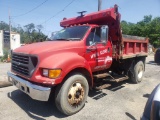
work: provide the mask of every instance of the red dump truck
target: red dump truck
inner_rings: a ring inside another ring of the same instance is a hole
[[[47,102],[52,92],[55,92],[54,96],[56,105],[59,110],[63,113],[67,115],[71,115],[81,110],[85,104],[88,95],[89,89],[101,89],[106,88],[110,86],[110,82],[119,82],[125,80],[130,80],[135,83],[141,82],[145,68],[145,58],[147,57],[148,45],[148,39],[140,37],[126,35],[122,35],[123,30],[121,30],[120,21],[120,14],[116,5],[112,8],[96,12],[89,14],[83,15],[82,12],[80,16],[69,19],[65,18],[59,23],[64,29],[56,33],[51,41],[48,41],[26,45],[16,49],[12,53],[11,72],[7,73],[10,82],[17,87],[22,91],[27,94],[33,99]],[[106,81],[111,81],[107,83]]]

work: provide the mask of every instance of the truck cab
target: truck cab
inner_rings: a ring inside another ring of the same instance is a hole
[[[103,69],[107,69],[111,66],[112,60],[112,49],[111,42],[108,38],[108,31],[109,29],[107,25],[100,26],[96,25],[82,24],[84,25],[79,25],[65,28],[55,34],[52,38],[53,39],[52,41],[60,40],[61,41],[71,41],[75,42],[77,41],[82,43],[84,48],[84,49],[82,57],[84,57],[87,61],[90,67],[92,72],[98,71]]]

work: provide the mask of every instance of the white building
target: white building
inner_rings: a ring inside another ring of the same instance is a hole
[[[3,32],[4,31],[0,30],[0,57],[4,56],[3,55]]]
[[[13,50],[21,46],[20,41],[20,34],[19,34],[15,32],[11,32],[11,33],[10,35],[8,31],[6,31],[0,30],[0,57],[2,57],[4,53],[3,49],[4,51],[4,49],[10,51],[8,50]]]

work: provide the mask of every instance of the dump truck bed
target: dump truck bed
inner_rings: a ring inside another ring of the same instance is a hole
[[[140,56],[147,56],[148,54],[148,38],[135,36],[126,35],[122,35],[122,42],[123,46],[122,44],[123,48],[122,46],[121,58],[123,59],[135,57]]]

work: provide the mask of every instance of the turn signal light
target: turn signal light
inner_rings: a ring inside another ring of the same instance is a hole
[[[42,72],[43,76],[53,79],[59,77],[61,73],[61,69],[43,69]]]
[[[61,70],[60,69],[57,69],[53,70],[49,70],[49,78],[56,78],[60,76],[61,72]]]

